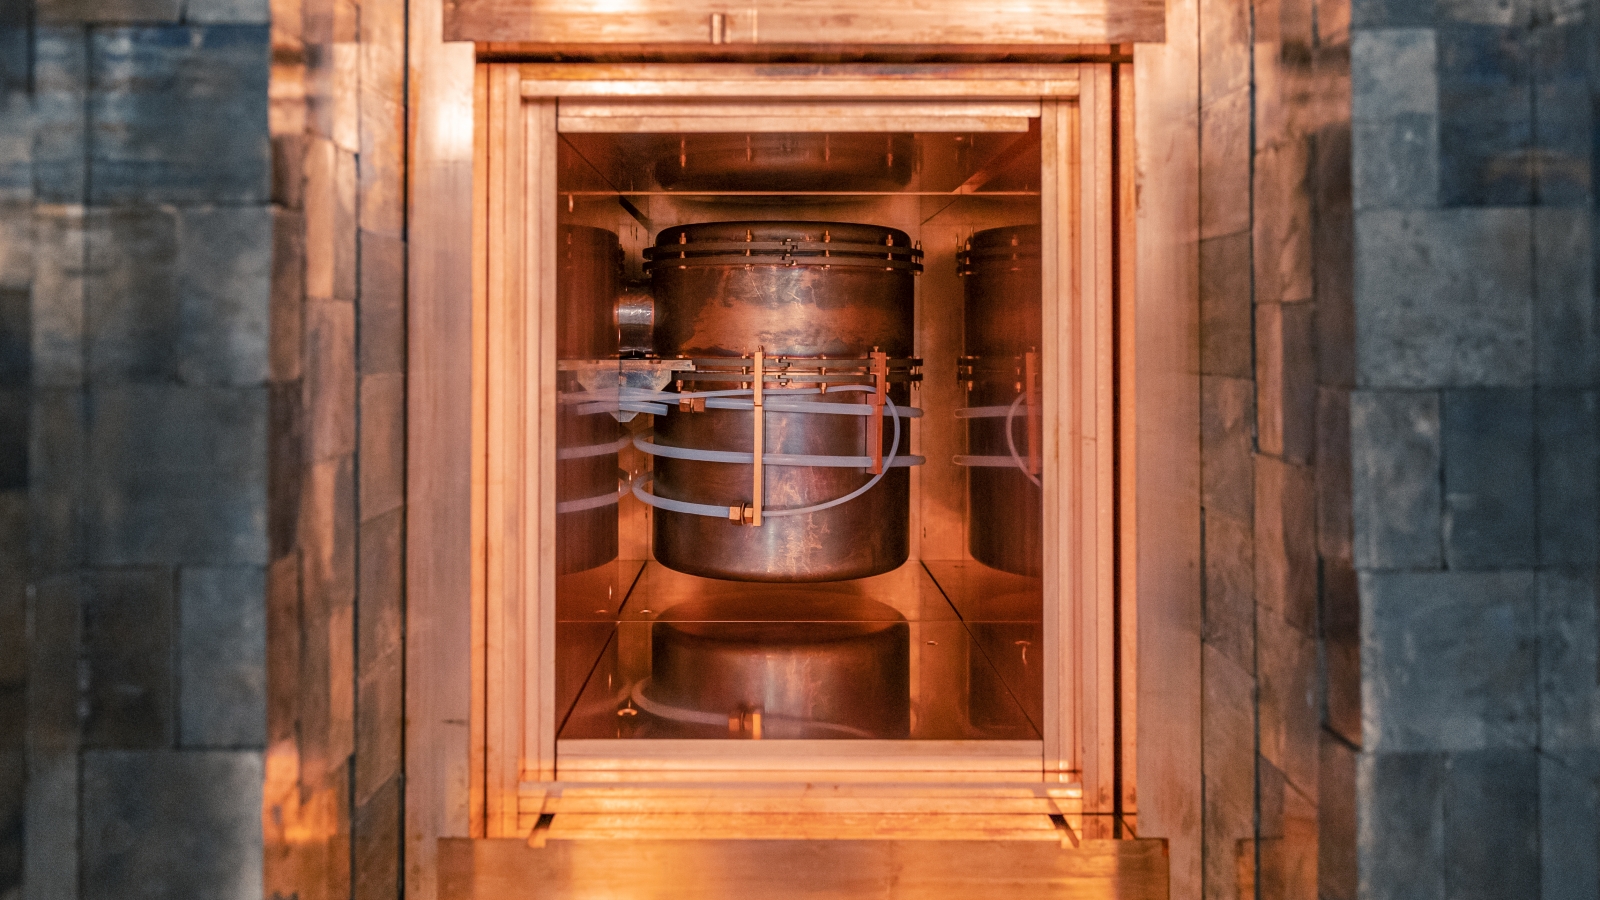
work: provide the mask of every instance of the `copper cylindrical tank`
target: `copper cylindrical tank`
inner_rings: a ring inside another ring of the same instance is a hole
[[[652,673],[648,699],[665,706],[739,719],[740,714],[761,713],[765,738],[906,738],[910,729],[910,628],[901,613],[881,603],[853,595],[801,595],[765,599],[760,604],[718,598],[687,601],[665,610],[652,625]]]
[[[1035,393],[1041,388],[1036,369],[1029,371],[1028,354],[1037,359],[1042,333],[1042,291],[1039,226],[1029,225],[984,230],[974,234],[958,261],[964,279],[965,353],[972,368],[967,407],[1016,409],[1011,416],[996,415],[968,419],[968,453],[980,458],[1011,458],[1013,447],[1026,464],[1030,455],[1027,443],[1039,437],[1037,419],[1030,430],[1028,402],[1017,403],[1031,375]],[[1042,490],[1022,467],[1011,465],[980,465],[969,468],[969,551],[976,560],[995,568],[1022,575],[1039,576],[1042,570]]]
[[[885,227],[841,223],[756,221],[698,224],[669,229],[659,234],[649,266],[659,317],[654,336],[660,357],[741,358],[761,347],[768,357],[862,359],[876,349],[893,358],[908,358],[914,349],[913,274],[920,269],[906,233]],[[909,478],[905,467],[890,467],[878,485],[850,502],[820,512],[767,520],[753,528],[727,520],[660,510],[654,512],[654,553],[662,565],[695,575],[743,581],[812,582],[857,578],[891,571],[908,557]],[[766,452],[773,454],[863,455],[868,426],[863,416],[765,412]],[[752,466],[655,457],[654,490],[662,498],[735,507],[751,498]],[[656,442],[666,446],[750,453],[754,419],[749,411],[711,409],[689,413],[674,407],[655,421]],[[873,476],[864,468],[766,467],[762,486],[769,509],[802,508],[839,498],[862,486]],[[884,248],[883,263],[857,264],[841,257],[799,259],[777,251],[699,250],[747,243],[772,245],[783,241]],[[808,400],[862,404],[861,393],[831,392]],[[892,385],[888,396],[901,407],[910,405],[907,384]],[[910,453],[910,428],[903,426],[898,453]],[[891,443],[892,425],[882,431],[885,455]]]
[[[617,420],[605,410],[584,413],[577,398],[586,391],[581,381],[581,367],[615,360],[619,348],[614,307],[620,288],[621,250],[617,234],[604,229],[566,224],[558,232],[557,269],[557,358],[564,363],[558,375],[558,392],[564,399],[558,406],[556,434],[557,448],[557,501],[556,552],[559,575],[595,568],[616,558],[618,551],[618,453],[616,447],[621,431]]]
[[[871,191],[896,190],[905,186],[912,176],[915,146],[912,134],[717,133],[685,135],[664,140],[655,170],[657,181],[664,189],[690,191]]]

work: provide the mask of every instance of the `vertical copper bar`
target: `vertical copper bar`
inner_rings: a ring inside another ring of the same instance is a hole
[[[1041,473],[1040,456],[1040,420],[1041,408],[1037,397],[1038,374],[1038,353],[1031,350],[1024,355],[1024,404],[1026,409],[1027,465],[1029,474],[1037,475]]]
[[[887,391],[887,354],[875,348],[869,355],[871,373],[874,389],[870,403],[874,409],[867,419],[867,454],[871,461],[870,472],[877,475],[883,471],[882,447],[884,405]]]
[[[763,395],[764,385],[764,348],[759,348],[755,351],[753,363],[753,459],[752,516],[750,525],[757,527],[762,526],[763,488],[764,424]]]

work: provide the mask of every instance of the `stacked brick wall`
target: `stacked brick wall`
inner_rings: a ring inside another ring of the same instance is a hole
[[[1364,711],[1359,777],[1361,893],[1363,897],[1596,897],[1600,810],[1600,691],[1596,623],[1597,389],[1600,370],[1593,263],[1595,37],[1593,4],[1543,1],[1420,3],[1368,0],[1357,3],[1352,44],[1356,234],[1355,392],[1351,400],[1355,557],[1360,583]]]

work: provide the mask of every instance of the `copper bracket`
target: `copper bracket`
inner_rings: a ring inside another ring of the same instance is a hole
[[[696,397],[694,398],[684,398],[679,400],[678,407],[679,411],[686,412],[705,412],[706,404],[705,398]]]
[[[729,508],[729,518],[737,522],[759,528],[763,523],[764,405],[765,358],[764,348],[758,348],[753,355],[751,372],[753,428],[753,452],[752,501],[748,504]]]
[[[883,454],[882,450],[883,420],[888,381],[888,355],[875,347],[869,355],[870,374],[873,383],[874,391],[869,402],[873,408],[867,419],[866,451],[871,461],[870,470],[872,474],[881,474],[883,470]]]

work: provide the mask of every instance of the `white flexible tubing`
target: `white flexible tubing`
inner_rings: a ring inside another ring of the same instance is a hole
[[[865,484],[851,493],[821,504],[789,510],[763,510],[763,515],[769,517],[782,517],[808,514],[825,510],[849,502],[874,487],[894,465],[901,436],[900,417],[896,414],[896,406],[886,395],[885,399],[893,424],[893,437],[889,454],[884,463],[882,472],[876,474]],[[644,477],[635,480],[632,490],[635,496],[648,505],[677,512],[716,518],[726,518],[726,507],[700,504],[658,497],[651,492],[643,490]]]
[[[1042,488],[1042,484],[1039,478],[1030,472],[1020,456],[1015,446],[1013,430],[1013,423],[1015,411],[1025,398],[1027,394],[1019,394],[1011,405],[1006,417],[1005,426],[1008,448],[1013,460],[1026,477],[1034,484]]]

